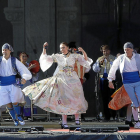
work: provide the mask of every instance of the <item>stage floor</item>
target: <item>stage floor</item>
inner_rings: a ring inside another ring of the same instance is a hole
[[[80,131],[71,131],[73,130],[69,131],[69,129],[59,129],[49,128],[45,128],[44,132],[45,131],[49,131],[56,132],[70,132],[83,133]],[[134,129],[132,126],[129,130],[125,130],[117,131],[120,133],[140,133],[140,129]],[[92,132],[91,131],[91,133],[92,133]],[[115,133],[116,133],[116,132],[115,131]]]
[[[41,121],[33,121],[35,122],[27,121],[25,119],[25,124],[26,122],[25,126],[42,126],[44,127],[44,131],[60,132],[69,132],[69,129],[61,129],[60,122],[61,121],[47,121],[49,122]],[[116,126],[125,125],[125,123],[123,122],[117,122],[113,121],[109,122],[101,122],[95,121],[97,122],[81,122],[81,126],[112,126],[110,125]],[[132,127],[131,126],[129,130],[125,130],[117,131],[120,133],[140,133],[140,129],[135,129]],[[12,121],[2,121],[4,122],[0,122],[1,126],[14,126]],[[68,122],[68,126],[73,126],[74,124],[74,122]],[[79,133],[81,132],[79,131],[75,131]]]
[[[27,120],[25,120],[25,125],[30,126],[39,125],[43,125],[44,128],[59,128],[60,130],[61,126],[60,125],[61,121],[40,121],[42,120],[38,121],[32,121],[34,122]],[[124,125],[125,124],[124,121],[120,122],[114,121],[105,122],[93,121],[83,121],[82,120],[81,125],[108,125],[106,124],[111,125],[122,125],[120,124]],[[13,121],[11,120],[6,119],[8,120],[2,121],[0,122],[1,126],[14,126],[13,123]],[[70,121],[68,121],[68,125],[74,125],[75,123],[76,122]]]
[[[128,130],[123,130],[115,132],[106,132],[108,133],[100,132],[87,132],[75,131],[67,129],[61,129],[60,124],[59,126],[59,121],[53,121],[55,122],[49,121],[51,122],[36,121],[34,122],[26,121],[26,125],[23,127],[27,126],[31,127],[36,126],[42,126],[44,127],[44,131],[40,131],[24,132],[0,132],[0,140],[18,140],[16,139],[22,140],[24,139],[29,140],[33,140],[31,139],[38,140],[95,140],[133,140],[131,139],[136,140],[140,139],[140,129],[137,129],[131,128]],[[82,121],[81,126],[112,126],[110,125],[117,126],[124,125],[124,122],[117,122],[113,121],[115,122],[83,122]],[[5,122],[0,122],[1,123],[1,127],[11,126],[15,127],[14,126],[12,121],[3,121]],[[74,122],[68,122],[69,127],[74,125]],[[22,127],[21,125],[20,127]]]

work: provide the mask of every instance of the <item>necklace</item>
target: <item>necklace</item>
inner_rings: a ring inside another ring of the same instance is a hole
[[[66,58],[69,54],[69,51],[66,55],[65,53],[64,55]]]
[[[69,53],[65,54],[63,55],[68,55],[70,53],[68,52]]]

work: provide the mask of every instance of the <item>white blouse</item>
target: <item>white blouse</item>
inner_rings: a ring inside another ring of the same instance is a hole
[[[134,52],[133,55],[131,59],[130,59],[126,56],[124,56],[124,67],[123,72],[133,72],[138,71],[138,69],[136,65],[135,54]],[[119,69],[120,65],[120,59],[122,58],[119,57],[115,60],[114,60],[113,64],[109,72],[108,79],[110,81],[115,80],[115,74],[117,69]],[[140,53],[139,56],[140,58]]]
[[[88,60],[86,61],[83,56],[84,55],[78,54],[70,54],[70,56],[68,57],[66,57],[62,54],[56,54],[50,55],[44,54],[42,53],[40,57],[40,66],[43,72],[47,70],[53,63],[53,62],[57,62],[58,64],[57,70],[58,69],[60,69],[66,66],[69,66],[74,67],[75,61],[77,60],[80,64],[81,65],[87,69],[87,71],[91,69],[91,66],[90,66],[92,63],[93,62],[92,59],[88,58]]]
[[[16,72],[14,71],[12,67],[11,56],[10,57],[8,60],[3,57],[1,62],[0,65],[0,76],[6,77],[7,76],[16,75]],[[25,65],[21,63],[17,58],[16,60],[16,66],[18,70],[18,71],[23,79],[28,80],[30,80],[32,77],[32,75]]]

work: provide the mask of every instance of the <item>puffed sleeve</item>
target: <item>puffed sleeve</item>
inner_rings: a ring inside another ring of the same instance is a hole
[[[16,59],[16,66],[18,71],[23,79],[28,80],[30,80],[32,77],[32,75],[26,66],[19,61],[20,60]]]
[[[99,65],[99,61],[97,60],[93,65],[92,67],[93,71],[98,73],[99,71],[100,73],[100,69],[101,69]]]
[[[45,54],[42,53],[39,60],[40,64],[40,66],[43,72],[44,72],[48,69],[50,68],[54,61],[55,63],[56,61],[56,60],[54,56],[54,53],[53,55],[49,55]]]
[[[88,71],[88,68],[90,71],[91,67],[90,65],[94,62],[93,61],[92,59],[88,57],[88,60],[85,60],[84,56],[80,54],[75,54],[75,57],[79,63],[81,65],[87,69],[86,71]]]
[[[109,82],[110,81],[115,80],[116,76],[115,73],[116,75],[116,71],[119,67],[120,62],[120,58],[118,57],[117,59],[113,61],[113,64],[109,72],[108,77]]]

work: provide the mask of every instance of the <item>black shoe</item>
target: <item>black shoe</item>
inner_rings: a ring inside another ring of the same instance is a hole
[[[68,124],[61,124],[61,129],[68,129],[70,128],[66,125]]]
[[[110,118],[105,118],[101,121],[105,122],[109,122],[110,120]]]
[[[131,126],[129,127],[134,127],[134,123],[133,125],[132,121],[127,121],[126,119],[125,124]]]

